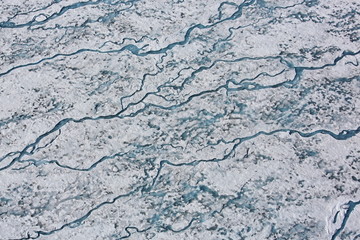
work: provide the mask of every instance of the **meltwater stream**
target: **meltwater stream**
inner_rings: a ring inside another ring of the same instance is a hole
[[[220,1],[162,0],[130,0],[126,1],[104,0],[85,1],[65,0],[7,0],[0,3],[0,239],[283,239],[360,239],[360,153],[359,149],[360,139],[360,45],[359,41],[360,3],[354,0],[291,0],[287,1],[263,0]]]

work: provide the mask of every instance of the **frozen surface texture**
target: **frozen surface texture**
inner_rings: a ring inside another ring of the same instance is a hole
[[[98,240],[123,239],[196,239],[313,240],[360,240],[360,2],[356,0],[254,0],[236,1],[196,0],[96,0],[86,1],[64,0],[1,0],[0,8],[0,239]]]

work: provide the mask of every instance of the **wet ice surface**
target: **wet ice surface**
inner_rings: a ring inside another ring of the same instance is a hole
[[[0,207],[0,239],[309,239],[360,239],[360,151],[359,147],[360,117],[360,47],[359,40],[360,4],[354,0],[293,0],[289,1],[253,0],[227,2],[203,0],[125,1],[102,0],[86,1],[5,0],[0,3]]]

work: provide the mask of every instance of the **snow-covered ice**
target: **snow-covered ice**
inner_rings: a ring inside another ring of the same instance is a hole
[[[346,240],[360,239],[360,66],[360,3],[355,0],[243,0],[239,1],[193,0],[2,0],[0,4],[0,239],[95,239],[255,239],[285,240],[289,239]]]

